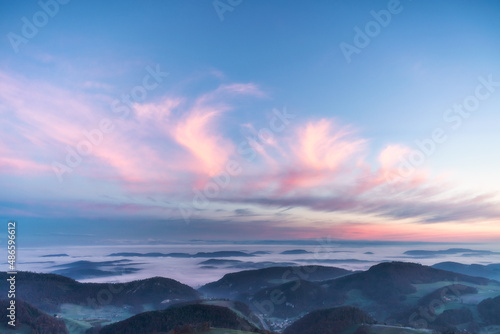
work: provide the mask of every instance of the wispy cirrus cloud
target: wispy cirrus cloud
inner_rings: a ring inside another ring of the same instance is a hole
[[[242,177],[236,191],[229,190],[215,201],[234,203],[244,203],[276,208],[297,207],[324,213],[344,213],[355,214],[365,218],[380,217],[394,221],[407,220],[420,224],[455,222],[459,223],[496,220],[500,220],[500,208],[496,194],[473,194],[457,191],[451,182],[447,182],[439,177],[430,177],[429,171],[421,169],[406,177],[393,178],[398,171],[399,163],[411,150],[405,146],[392,144],[388,145],[379,152],[375,163],[370,164],[365,158],[374,152],[369,152],[369,141],[360,137],[351,127],[334,126],[335,121],[323,119],[296,125],[290,133],[271,145],[259,144],[255,151],[264,159],[257,161],[261,168],[248,168],[251,172]]]
[[[105,97],[105,91],[94,93],[76,93],[42,82],[0,72],[0,105],[2,136],[0,161],[4,177],[10,173],[43,172],[43,178],[53,177],[51,163],[55,161],[66,165],[68,152],[77,152],[78,145],[88,140],[103,119],[108,119],[112,125],[112,132],[101,136],[96,144],[90,146],[91,153],[79,156],[81,161],[66,177],[77,176],[86,178],[93,182],[111,182],[121,184],[127,189],[145,191],[148,187],[157,193],[160,187],[169,191],[190,184],[185,180],[212,176],[219,172],[234,149],[232,142],[222,132],[216,121],[232,107],[227,99],[236,99],[240,96],[260,97],[265,96],[255,84],[222,84],[197,97],[190,98],[186,96],[168,95],[158,100],[134,104],[133,116],[124,118],[116,117],[106,106],[106,101],[112,101],[112,96]]]
[[[230,154],[234,151],[234,145],[222,136],[218,134],[214,126],[216,118],[220,116],[220,111],[212,109],[207,109],[198,108],[189,112],[186,117],[179,121],[172,131],[172,135],[175,141],[187,149],[194,158],[191,162],[186,162],[187,167],[191,166],[192,170],[202,173],[209,176],[213,176],[221,171]]]
[[[386,227],[381,220],[407,226],[473,223],[477,225],[499,222],[500,214],[496,194],[468,193],[458,192],[452,183],[431,175],[431,171],[419,169],[405,178],[394,178],[401,159],[411,152],[409,148],[397,143],[389,143],[378,152],[374,152],[368,139],[363,137],[354,125],[345,124],[334,118],[303,118],[286,126],[285,131],[262,137],[257,124],[245,121],[229,123],[236,129],[226,128],[229,120],[244,98],[252,100],[267,98],[266,94],[254,83],[224,83],[198,94],[165,93],[162,97],[134,105],[134,112],[127,118],[114,117],[101,103],[113,97],[102,98],[105,91],[98,92],[98,97],[90,93],[73,93],[61,88],[0,72],[0,107],[2,134],[0,146],[0,177],[7,179],[11,176],[43,179],[44,187],[49,177],[56,181],[50,166],[53,160],[64,161],[68,147],[75,147],[105,116],[112,121],[114,127],[68,177],[80,180],[89,187],[81,191],[76,189],[80,183],[66,182],[54,196],[60,203],[45,210],[42,206],[18,206],[17,212],[33,216],[46,214],[88,217],[129,215],[133,217],[177,217],[176,203],[192,204],[193,190],[202,191],[207,182],[222,173],[228,161],[236,161],[242,168],[241,176],[233,177],[217,197],[209,199],[212,205],[199,211],[209,219],[250,219],[250,212],[268,219],[269,231],[286,231],[287,235],[314,235],[316,230],[300,220],[314,214],[319,222],[333,221],[328,228],[347,237],[381,233]],[[243,138],[252,154],[252,160],[237,152]],[[113,195],[106,199],[92,199],[92,191]],[[284,208],[294,212],[294,216],[288,214],[270,215]],[[342,224],[342,217],[356,218],[356,223]],[[244,137],[234,135],[239,126]],[[285,230],[283,218],[291,224]],[[242,204],[251,208],[241,209]]]

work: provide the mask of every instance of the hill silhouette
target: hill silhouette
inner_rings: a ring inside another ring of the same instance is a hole
[[[303,280],[314,281],[322,281],[350,274],[353,272],[340,268],[310,265],[308,266],[274,267],[254,270],[248,270],[226,274],[218,281],[209,283],[201,287],[199,291],[210,297],[236,299],[244,301],[248,301],[249,296],[262,289],[274,286],[291,281]]]
[[[14,327],[20,332],[42,334],[67,334],[69,333],[63,321],[47,314],[35,307],[19,299],[15,299],[15,304],[16,326]],[[0,327],[1,330],[3,325],[5,329],[0,332],[5,333],[13,333],[12,329],[14,328],[6,324],[9,318],[6,316],[10,313],[7,309],[10,304],[10,300],[0,300],[0,316],[2,319],[2,323]]]
[[[295,322],[284,330],[283,334],[338,334],[342,333],[347,329],[355,325],[372,324],[375,322],[371,316],[357,308],[349,306],[313,311]]]
[[[489,298],[482,301],[478,306],[478,311],[482,320],[488,325],[500,325],[500,296],[493,298]]]
[[[190,287],[172,279],[160,277],[156,277],[124,283],[81,283],[66,277],[54,274],[47,274],[27,272],[17,272],[17,286],[16,297],[29,303],[46,312],[52,313],[60,311],[60,305],[66,303],[89,306],[95,308],[106,305],[113,305],[117,306],[130,305],[134,307],[136,313],[142,312],[142,304],[153,304],[157,309],[166,307],[165,301],[178,301],[198,299],[200,294]],[[8,291],[6,280],[0,280],[0,289]]]
[[[500,263],[486,265],[476,264],[467,265],[455,262],[442,262],[434,265],[432,267],[439,269],[445,270],[462,274],[471,276],[475,276],[487,278],[500,281]]]
[[[396,305],[406,299],[406,295],[416,292],[415,284],[419,284],[441,282],[452,282],[459,281],[482,285],[488,284],[491,281],[485,278],[473,277],[437,269],[419,264],[402,262],[385,262],[371,267],[368,271],[353,274],[347,277],[342,277],[328,282],[331,290],[339,290],[346,291],[354,289],[359,289],[367,297],[379,303],[387,305],[391,304]]]
[[[281,285],[277,288],[273,287],[263,289],[257,292],[253,297],[250,304],[257,311],[266,315],[284,318],[295,317],[319,308],[325,307],[324,301],[325,289],[319,284],[303,280],[293,281]],[[275,301],[271,303],[268,301]]]
[[[142,313],[120,322],[105,326],[97,333],[102,334],[146,334],[164,332],[168,332],[177,328],[181,329],[185,328],[187,334],[189,327],[196,328],[207,329],[212,327],[228,329],[232,329],[260,333],[269,333],[259,329],[243,318],[239,317],[236,313],[225,307],[210,305],[194,304],[178,307],[174,307],[160,311],[153,311]]]

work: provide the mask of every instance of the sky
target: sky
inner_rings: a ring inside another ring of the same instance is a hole
[[[0,12],[0,220],[17,220],[19,237],[27,243],[103,244],[152,243],[188,240],[289,240],[327,237],[335,239],[440,242],[500,242],[500,155],[498,151],[500,115],[500,4],[496,1],[272,1],[254,0],[113,1],[43,0],[39,2],[2,1]]]

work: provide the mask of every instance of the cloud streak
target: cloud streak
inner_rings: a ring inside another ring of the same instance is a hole
[[[285,131],[263,136],[257,124],[236,120],[232,115],[249,101],[265,99],[269,96],[253,83],[222,83],[201,93],[166,93],[161,97],[134,105],[133,116],[125,119],[114,118],[100,102],[113,99],[107,95],[110,87],[91,86],[101,93],[75,93],[56,87],[0,72],[0,107],[2,138],[0,145],[0,179],[6,180],[12,177],[38,179],[40,190],[50,177],[56,182],[50,166],[53,160],[64,161],[69,146],[73,147],[86,138],[85,133],[96,127],[104,116],[110,118],[115,126],[71,174],[54,199],[60,201],[53,215],[87,217],[130,215],[134,217],[180,218],[174,209],[177,203],[192,206],[193,190],[202,191],[208,182],[220,175],[230,160],[242,166],[242,174],[231,179],[218,196],[210,199],[211,207],[195,209],[209,219],[248,219],[252,216],[267,217],[269,225],[282,226],[284,219],[291,219],[288,213],[270,214],[287,208],[295,214],[292,225],[286,229],[288,235],[313,236],[315,229],[300,220],[310,215],[319,214],[317,220],[325,222],[331,214],[338,233],[354,237],[387,230],[381,219],[397,224],[486,224],[500,221],[500,208],[494,194],[466,193],[458,192],[452,184],[430,177],[431,172],[422,168],[406,178],[393,178],[401,158],[410,153],[410,149],[398,143],[389,143],[377,153],[370,148],[370,140],[362,137],[353,125],[346,125],[333,118],[308,118],[303,116],[288,124]],[[22,206],[22,198],[15,198],[20,207],[9,211],[22,215],[37,216],[50,215],[50,206]],[[357,223],[349,227],[338,220],[344,214],[356,218]],[[92,196],[96,192],[110,196],[105,200]],[[247,145],[245,153],[240,152],[242,140]],[[235,134],[239,128],[244,136]],[[269,231],[279,230],[269,227]]]

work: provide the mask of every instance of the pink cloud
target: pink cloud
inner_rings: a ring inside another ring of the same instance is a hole
[[[139,121],[144,120],[151,120],[157,122],[163,123],[168,122],[169,118],[174,110],[182,104],[183,100],[182,98],[166,98],[158,103],[135,103],[134,108],[136,116]]]
[[[332,120],[324,119],[316,122],[310,122],[304,127],[298,129],[298,141],[296,151],[297,158],[302,165],[317,170],[338,170],[344,163],[348,162],[353,155],[362,151],[367,140],[350,138],[353,132],[346,128],[336,128]]]
[[[194,158],[191,168],[187,165],[186,167],[209,176],[213,176],[222,171],[229,156],[234,150],[234,145],[222,136],[218,134],[215,125],[214,125],[216,118],[220,116],[220,112],[213,109],[197,109],[192,111],[177,124],[172,132],[173,137],[177,143],[183,146],[191,153]]]
[[[15,158],[13,153],[3,153],[6,151],[2,151],[0,158],[0,174],[18,174],[20,175],[30,173],[34,174],[42,172],[45,173],[51,171],[49,167],[45,165],[27,159],[21,158]]]
[[[226,127],[233,111],[237,112],[238,97],[262,98],[266,96],[256,84],[225,84],[198,96],[167,95],[161,99],[135,104],[133,117],[120,119],[93,101],[94,95],[75,93],[43,83],[11,76],[0,72],[0,126],[12,133],[3,133],[0,148],[0,172],[4,178],[13,175],[41,175],[45,177],[52,172],[50,166],[53,160],[65,162],[66,146],[76,147],[79,142],[87,140],[85,132],[99,127],[99,122],[105,117],[110,118],[115,127],[111,133],[104,134],[102,139],[73,171],[70,177],[80,177],[90,189],[116,186],[123,195],[174,197],[177,201],[189,203],[193,196],[192,188],[201,189],[224,170],[228,161],[233,159],[241,165],[243,172],[238,176],[232,178],[230,183],[212,202],[215,207],[245,203],[267,208],[300,207],[305,212],[341,212],[371,218],[383,217],[393,222],[409,219],[419,223],[434,224],[446,222],[499,221],[500,215],[495,198],[484,195],[464,196],[455,192],[452,185],[430,178],[428,171],[418,168],[408,177],[398,177],[400,162],[411,150],[403,145],[389,144],[379,152],[370,152],[369,140],[362,137],[349,126],[343,125],[333,119],[305,120],[290,123],[284,131],[265,138],[260,137],[256,124],[244,124],[243,128],[251,134],[247,138],[257,157],[248,161],[238,153],[239,137],[231,137]],[[134,207],[136,201],[132,199],[115,208],[136,214],[150,211],[160,215],[162,208]],[[61,188],[61,200],[68,193],[76,193],[69,183]],[[368,236],[372,230],[358,227],[350,232]],[[373,226],[375,234],[387,231],[384,226]],[[375,157],[373,163],[366,157]],[[80,197],[91,196],[83,192]]]

